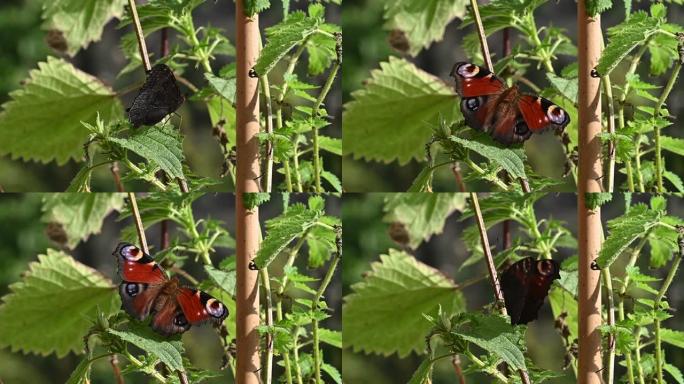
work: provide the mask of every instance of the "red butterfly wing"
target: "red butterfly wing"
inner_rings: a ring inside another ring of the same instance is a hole
[[[470,63],[460,62],[455,64],[450,75],[456,80],[456,92],[463,98],[467,98],[499,94],[506,88],[503,82],[487,69]]]
[[[501,279],[502,288],[507,311],[511,318],[511,324],[525,324],[537,318],[538,312],[544,301],[547,295],[553,280],[560,278],[558,262],[551,260],[538,260],[528,257],[515,263],[504,272]]]
[[[194,289],[184,287],[180,289],[176,298],[187,320],[193,325],[209,321],[220,324],[228,314],[226,307],[221,302],[204,292]]]
[[[538,133],[550,128],[558,130],[562,130],[569,124],[570,120],[569,116],[565,110],[546,99],[532,95],[520,95],[518,103],[518,107],[523,118],[527,126],[532,133]]]
[[[119,266],[119,275],[125,281],[130,282],[154,284],[161,284],[165,282],[167,278],[163,270],[152,258],[137,247],[131,244],[125,243],[120,243],[113,253],[117,258]]]
[[[164,285],[152,285],[141,283],[128,282],[124,281],[119,285],[119,293],[122,300],[122,307],[128,314],[137,319],[142,321],[149,315],[158,296],[163,286]]]

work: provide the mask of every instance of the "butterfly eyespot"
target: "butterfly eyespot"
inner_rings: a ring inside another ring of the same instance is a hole
[[[516,122],[516,124],[514,128],[515,134],[519,136],[525,136],[530,132],[528,127],[524,120],[521,119]]]
[[[143,289],[143,285],[142,284],[134,283],[127,283],[125,286],[125,291],[128,296],[133,297],[137,296]]]
[[[173,321],[174,325],[181,327],[184,327],[188,325],[188,322],[186,318],[183,314],[178,314],[174,319]]]
[[[120,253],[123,257],[127,259],[127,260],[136,261],[143,257],[143,253],[140,249],[133,245],[127,245],[123,247],[122,247],[120,251]]]
[[[479,67],[475,65],[466,63],[464,63],[457,69],[457,73],[461,76],[467,78],[475,77],[479,72]]]
[[[474,98],[465,98],[462,100],[462,104],[463,108],[468,110],[471,111],[476,111],[480,108],[481,104],[480,99],[476,97]]]
[[[566,115],[564,110],[557,106],[553,105],[548,108],[547,112],[547,116],[553,123],[558,124],[563,124],[566,120]]]
[[[219,318],[223,317],[226,311],[222,303],[215,299],[210,299],[206,301],[205,307],[206,311],[212,316],[218,318]]]

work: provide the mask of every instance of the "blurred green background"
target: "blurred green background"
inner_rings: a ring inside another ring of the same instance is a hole
[[[362,276],[370,270],[370,263],[378,261],[380,254],[386,254],[389,248],[401,249],[389,236],[389,223],[383,222],[383,210],[385,194],[379,193],[364,194],[345,194],[343,204],[344,238],[344,255],[343,293],[346,297],[351,291],[350,286],[362,280]],[[440,270],[457,283],[488,274],[484,262],[460,272],[459,267],[470,256],[459,236],[465,228],[473,223],[472,218],[459,222],[460,213],[456,212],[447,220],[442,234],[435,235],[413,252],[418,260]],[[343,352],[343,375],[346,382],[361,384],[390,384],[407,383],[424,358],[413,353],[402,360],[395,354],[389,356],[369,355],[346,348]],[[565,352],[560,336],[554,327],[554,318],[547,298],[537,320],[530,323],[527,332],[528,355],[538,367],[560,372],[564,364]],[[576,239],[577,233],[576,195],[567,193],[546,195],[534,205],[538,220],[553,218],[564,222]],[[489,282],[485,280],[464,289],[468,310],[475,311],[492,301],[493,294]],[[458,382],[448,358],[435,365],[433,384],[444,384]],[[673,308],[679,309],[684,307],[684,279],[676,278],[667,295]],[[602,217],[603,223],[624,213],[624,198],[616,194],[612,201],[603,207]],[[678,367],[684,367],[684,350],[663,343],[668,362]],[[680,217],[684,217],[684,199],[671,197],[667,199],[668,214]],[[684,331],[684,315],[675,310],[674,317],[664,322],[663,327]],[[490,243],[499,245],[503,242],[501,225],[497,225],[488,232]],[[667,267],[654,271],[648,269],[648,257],[642,257],[639,264],[642,270],[661,278],[667,273]],[[568,377],[547,381],[548,383],[567,384],[576,382],[571,369],[564,371]],[[494,382],[489,376],[473,375],[467,377],[468,382],[479,383]],[[576,254],[567,249],[562,249],[553,257],[560,262]],[[633,202],[649,203],[650,195],[633,195]],[[616,379],[626,371],[621,367],[617,367]],[[517,226],[511,224],[511,235],[515,239]],[[624,258],[620,258],[614,268],[619,271]],[[461,358],[464,370],[466,358]],[[683,276],[681,267],[677,276]],[[648,248],[641,254],[648,255]]]
[[[396,0],[345,0],[342,10],[342,22],[344,33],[344,56],[342,91],[344,104],[351,100],[350,92],[361,88],[370,76],[370,71],[379,68],[379,63],[387,61],[389,56],[402,57],[401,53],[392,50],[388,42],[390,32],[382,29],[384,4]],[[425,165],[414,160],[401,167],[395,162],[387,164],[344,156],[343,161],[343,182],[346,192],[406,191]],[[460,30],[460,20],[455,20],[446,29],[443,40],[435,43],[415,57],[403,56],[420,68],[442,79],[449,85],[454,86],[449,74],[455,62],[469,60],[461,46],[464,37],[473,30],[473,25]],[[550,134],[534,136],[524,144],[530,164],[540,175],[559,179],[564,171],[565,158],[564,151],[558,139]],[[575,45],[577,44],[576,11],[576,1],[549,1],[535,11],[535,17],[538,27],[551,26],[564,29]],[[434,191],[459,191],[449,167],[442,167],[435,174]],[[603,30],[620,23],[624,18],[624,8],[621,2],[615,2],[613,8],[601,15]],[[670,113],[674,116],[684,116],[684,87],[676,86],[667,102]],[[488,38],[489,48],[494,62],[502,58],[502,32],[497,32]],[[664,151],[667,168],[680,175],[684,174],[684,164],[681,157]],[[648,74],[648,58],[642,62],[639,72],[644,80],[665,86],[668,74],[655,78]],[[684,21],[684,7],[668,4],[668,21],[682,25]],[[526,76],[538,85],[549,86],[542,70],[535,72],[533,64]],[[575,57],[561,55],[553,64],[557,71],[568,65],[577,62]],[[684,137],[684,131],[677,129],[676,124],[663,132],[669,136]],[[622,82],[627,65],[621,65],[613,72],[612,77]],[[567,183],[556,188],[560,191],[575,192],[575,186],[571,180],[566,179]],[[633,10],[648,10],[651,2],[632,2]],[[474,190],[489,190],[491,185],[484,183],[475,183],[468,186]],[[627,182],[624,174],[616,174],[616,187]],[[511,43],[514,47],[518,43],[517,31],[510,31]],[[522,91],[529,91],[528,87],[522,86]],[[415,143],[422,146],[426,143]]]
[[[59,54],[51,50],[45,41],[47,32],[42,29],[41,8],[44,0],[1,0],[0,5],[0,93],[0,104],[10,100],[9,92],[21,88],[21,82],[27,78],[30,70],[37,68],[37,63]],[[128,64],[120,48],[121,38],[133,29],[130,25],[117,30],[118,19],[106,24],[101,40],[80,51],[74,58],[65,58],[79,69],[97,77],[118,92],[137,84],[141,85],[144,79],[141,69],[117,79],[118,72]],[[216,140],[212,135],[212,128],[206,108],[202,102],[186,101],[177,112],[182,118],[181,129],[185,136],[183,144],[185,157],[191,169],[200,176],[217,178],[222,170],[222,155]],[[46,164],[13,160],[8,156],[0,156],[0,186],[7,192],[32,192],[43,191],[56,192],[65,190],[80,168],[81,163],[70,161],[62,166],[57,166],[54,162]],[[235,5],[233,0],[207,0],[193,11],[195,27],[212,25],[222,30],[231,43],[235,44],[235,30],[234,19]],[[339,74],[326,100],[325,106],[331,118],[331,126],[322,130],[328,136],[341,138],[341,81]],[[93,173],[92,186],[93,191],[115,191],[116,187],[108,167],[100,167]],[[281,1],[274,1],[272,8],[259,15],[262,34],[265,42],[264,28],[277,24],[282,18]],[[321,151],[326,169],[336,174],[341,179],[341,157]],[[146,39],[148,51],[153,54],[152,61],[159,57],[161,33],[155,32]],[[183,76],[198,87],[207,83],[202,71],[188,67]],[[212,64],[215,72],[224,66],[235,61],[234,57],[218,56]],[[332,23],[339,23],[339,6],[329,5],[326,19]],[[120,97],[124,108],[129,107],[136,92],[129,92]],[[311,79],[314,84],[322,85],[328,77],[326,73]],[[290,9],[306,9],[308,2],[291,2]],[[130,190],[145,190],[149,188],[146,184],[130,184]],[[280,173],[274,173],[274,186],[284,179]],[[216,189],[225,191],[229,188],[227,179],[223,179],[223,184]],[[171,48],[176,40],[172,30],[169,36]],[[302,65],[300,77],[305,77],[306,65]],[[186,94],[191,91],[181,84],[181,92]],[[272,85],[276,85],[277,81],[272,80]]]
[[[46,235],[47,223],[41,222],[43,193],[0,194],[0,299],[10,292],[9,285],[19,281],[31,262],[37,261],[37,255],[45,253],[47,248],[59,248]],[[64,383],[83,357],[71,353],[60,359],[54,355],[40,356],[13,351],[3,347],[0,351],[0,382],[8,384],[31,384]],[[125,227],[134,225],[130,217],[120,222],[116,212],[105,218],[101,233],[90,237],[73,251],[64,250],[79,262],[96,269],[115,282],[119,281],[116,262],[112,252],[121,239],[121,232]],[[222,363],[222,347],[213,329],[209,326],[194,327],[182,336],[187,356],[194,365],[201,368],[217,371]],[[234,194],[221,193],[203,195],[192,205],[196,219],[209,218],[221,221],[233,237],[235,236]],[[341,267],[337,271],[326,292],[325,299],[332,317],[323,321],[321,326],[330,329],[341,330]],[[263,232],[265,221],[282,213],[283,201],[281,195],[273,194],[271,200],[260,207],[259,214]],[[114,383],[115,379],[108,359],[99,359],[93,366],[92,383]],[[325,362],[341,370],[341,351],[322,343]],[[153,256],[160,243],[160,225],[156,224],[145,232]],[[341,198],[326,197],[326,214],[339,217],[341,211]],[[297,264],[300,271],[321,280],[325,272],[325,268],[307,269],[306,257],[302,257]],[[196,278],[207,277],[200,262],[188,261],[182,268]],[[216,263],[235,254],[233,249],[217,248],[211,259]],[[153,381],[145,375],[134,373],[125,375],[126,383],[144,383]],[[223,371],[221,377],[205,381],[209,383],[221,383],[232,382],[230,373]],[[308,194],[291,194],[290,203],[299,202],[307,204]],[[176,226],[169,224],[169,235],[172,242],[176,234]],[[277,376],[282,373],[281,367],[273,367]],[[50,327],[50,319],[45,319],[44,327]],[[119,358],[121,366],[125,367],[125,358]],[[273,265],[278,271],[278,259]]]

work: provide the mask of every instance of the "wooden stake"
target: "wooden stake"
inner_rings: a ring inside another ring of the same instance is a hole
[[[598,328],[601,324],[601,310],[600,273],[591,269],[591,263],[597,257],[601,247],[602,235],[600,208],[589,210],[585,205],[585,193],[601,192],[602,167],[601,162],[601,143],[598,136],[601,132],[601,116],[600,79],[591,76],[591,70],[597,65],[601,52],[602,37],[600,23],[600,16],[588,17],[586,11],[586,0],[578,0],[577,15],[578,24],[579,80],[578,106],[579,110],[579,156],[580,160],[578,182],[579,266],[578,302],[579,308],[579,362],[577,382],[581,384],[601,384],[601,336]]]
[[[259,38],[258,15],[249,18],[244,15],[244,0],[236,1],[237,95],[236,102],[237,124],[237,176],[236,180],[237,270],[236,302],[237,356],[236,383],[241,384],[259,384],[260,361],[259,352],[259,337],[256,329],[259,324],[259,305],[258,272],[249,268],[250,263],[255,256],[259,246],[260,235],[258,216],[258,208],[248,211],[243,204],[244,193],[259,192],[258,178],[259,174],[258,141],[256,136],[259,132],[259,104],[258,81],[255,75],[250,76],[250,72],[259,55]]]

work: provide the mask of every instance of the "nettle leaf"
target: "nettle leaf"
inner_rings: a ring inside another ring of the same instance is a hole
[[[461,18],[466,12],[467,0],[426,0],[422,1],[406,0],[398,0],[385,3],[385,16],[386,22],[384,28],[390,30],[401,30],[409,43],[408,53],[414,57],[424,48],[443,38],[446,27],[454,18]]]
[[[325,343],[340,349],[342,348],[342,332],[338,331],[321,328],[319,331],[319,335],[320,341],[325,342]]]
[[[586,4],[586,11],[587,15],[593,17],[600,14],[604,12],[612,7],[612,0],[588,0]]]
[[[651,232],[648,238],[650,249],[650,255],[649,266],[652,268],[659,268],[664,266],[671,258],[674,252],[677,252],[678,248],[678,235],[676,231],[664,226],[656,226]],[[684,220],[677,217],[669,216],[664,216],[662,219],[663,222],[673,227],[680,225],[684,225]]]
[[[262,12],[270,7],[270,0],[239,0],[244,2],[244,14],[249,17],[251,17],[258,13]]]
[[[448,139],[468,149],[473,151],[486,158],[490,161],[500,166],[514,178],[526,178],[524,163],[526,156],[523,149],[516,150],[504,147],[502,145],[496,144],[490,139],[485,139],[490,142],[488,143],[483,140],[470,140],[451,135]]]
[[[46,20],[43,28],[60,31],[67,43],[66,52],[73,57],[80,48],[88,46],[91,42],[98,41],[106,24],[114,18],[120,18],[127,0],[54,0],[43,2],[43,12],[42,17]]]
[[[254,261],[259,269],[265,268],[292,241],[296,238],[301,236],[316,223],[320,216],[321,212],[309,209],[301,204],[295,204],[290,206],[285,213],[277,217],[266,222],[266,236],[263,241]]]
[[[661,147],[666,150],[676,154],[680,156],[684,156],[684,139],[666,136],[661,136]]]
[[[232,104],[236,103],[235,102],[236,96],[236,77],[226,79],[212,74],[213,73],[205,73],[205,77],[210,85],[216,92],[227,100]]]
[[[132,344],[150,354],[155,356],[163,363],[173,370],[184,371],[181,352],[182,352],[182,343],[178,342],[175,344],[164,339],[160,336],[138,330],[124,331],[119,331],[112,329],[108,329],[107,332],[123,340]]]
[[[317,268],[323,266],[329,259],[333,252],[336,252],[336,235],[335,231],[327,227],[321,226],[312,227],[307,236],[307,243],[309,255],[307,264],[309,268]],[[338,218],[329,216],[324,216],[320,218],[321,222],[330,226],[336,226],[341,225],[341,221]]]
[[[671,364],[667,363],[666,362],[663,366],[664,370],[670,374],[676,381],[679,384],[684,384],[684,376],[680,370],[676,367]]]
[[[431,236],[442,232],[446,219],[455,211],[463,211],[466,203],[465,194],[453,193],[428,194],[424,193],[398,193],[387,195],[383,209],[386,214],[382,221],[392,223],[397,222],[402,223],[409,236],[408,245],[415,250],[423,241],[428,240]]]
[[[57,241],[61,244],[65,244],[69,249],[73,249],[81,241],[86,240],[89,236],[100,232],[104,220],[111,212],[121,210],[124,202],[125,193],[94,193],[90,194],[78,193],[45,194],[42,207],[43,215],[40,221],[58,224],[66,237],[65,241]]]
[[[205,270],[207,274],[216,285],[225,291],[232,296],[236,295],[235,294],[236,288],[236,270],[228,271],[224,271],[213,267],[209,265],[205,265]]]
[[[566,313],[565,323],[568,327],[571,336],[570,340],[578,339],[579,332],[578,327],[579,321],[578,305],[574,294],[571,293],[564,289],[553,286],[548,295],[554,318],[558,318],[562,313]]]
[[[666,342],[679,348],[684,348],[684,332],[675,330],[667,329],[661,329],[661,333],[660,333],[662,341]]]
[[[320,25],[320,30],[327,32],[327,34],[314,34],[309,40],[307,44],[308,62],[308,73],[313,76],[321,75],[332,63],[337,58],[336,47],[337,43],[333,34],[341,31],[340,26],[325,23]]]
[[[320,20],[317,18],[308,17],[305,13],[298,11],[289,14],[286,20],[272,27],[266,29],[267,42],[263,49],[254,69],[259,76],[266,76],[270,71],[292,48],[303,43],[307,38],[315,33],[318,28]]]
[[[455,91],[438,78],[421,70],[407,60],[390,57],[389,62],[380,63],[380,70],[373,70],[365,88],[352,93],[353,100],[345,104],[343,115],[343,153],[352,155],[356,158],[363,158],[385,162],[398,161],[402,165],[413,159],[423,160],[425,156],[424,143],[430,140],[432,133],[431,127],[437,125],[441,117],[447,125],[451,125],[461,117]]]
[[[612,193],[606,192],[601,192],[597,193],[585,193],[585,206],[590,210],[594,210],[599,207],[611,201],[613,196]]]
[[[87,357],[81,360],[81,361],[71,374],[65,384],[86,384],[90,383],[90,377],[89,372],[92,361]]]
[[[113,142],[127,149],[136,153],[148,161],[157,165],[171,177],[184,179],[183,166],[184,157],[181,139],[178,132],[173,129],[173,127],[167,128],[156,126],[135,130],[133,134],[127,138],[120,138],[112,137],[108,140]]]
[[[662,212],[651,210],[646,205],[638,204],[631,207],[628,213],[622,216],[608,222],[609,234],[604,243],[596,261],[600,268],[605,268],[610,266],[629,246],[635,240],[644,235],[660,221]]]
[[[97,271],[78,262],[68,255],[60,251],[48,249],[46,254],[38,255],[38,262],[32,262],[22,280],[9,286],[11,292],[3,297],[3,303],[0,307],[0,347],[10,346],[13,351],[19,350],[44,355],[55,353],[59,358],[70,352],[80,353],[84,350],[83,339],[96,319],[98,310],[107,316],[119,311],[120,303],[117,291],[112,282]],[[48,319],[49,325],[44,324]]]
[[[257,207],[269,201],[270,199],[270,193],[252,192],[244,192],[243,195],[243,202],[244,208],[248,210],[252,210]]]
[[[371,263],[371,270],[361,282],[354,284],[351,288],[353,292],[345,297],[342,314],[344,327],[343,345],[358,351],[388,355],[396,352],[402,358],[413,351],[422,354],[425,350],[425,338],[430,331],[432,325],[422,314],[436,315],[439,307],[446,316],[450,316],[465,309],[465,300],[453,281],[439,271],[420,262],[406,252],[389,249],[389,255],[380,255],[380,262]]]
[[[651,36],[657,32],[660,24],[660,19],[649,16],[643,11],[633,13],[628,20],[616,26],[610,28],[608,32],[610,39],[602,54],[596,69],[601,76],[606,76],[637,46],[644,43]]]
[[[338,138],[334,138],[325,136],[320,136],[318,137],[320,149],[324,150],[342,157],[342,140]]]
[[[549,81],[553,86],[556,89],[565,97],[574,103],[578,102],[577,101],[578,85],[578,79],[576,76],[568,79],[558,76],[552,73],[547,73],[547,77]]]
[[[3,105],[3,110],[0,114],[0,136],[3,142],[0,146],[0,155],[10,154],[13,159],[19,158],[43,162],[56,161],[60,166],[71,159],[80,160],[83,156],[83,144],[87,139],[88,131],[80,122],[94,123],[98,113],[103,120],[108,121],[121,118],[122,108],[115,92],[95,78],[77,69],[64,60],[48,56],[47,62],[38,63],[39,69],[31,71],[24,87],[10,93],[12,99]]]
[[[518,330],[513,326],[503,316],[489,315],[478,313],[469,313],[464,315],[469,321],[457,329],[452,329],[450,332],[464,339],[497,356],[515,369],[526,369],[524,356],[519,345],[521,345],[524,339],[524,333]]]

